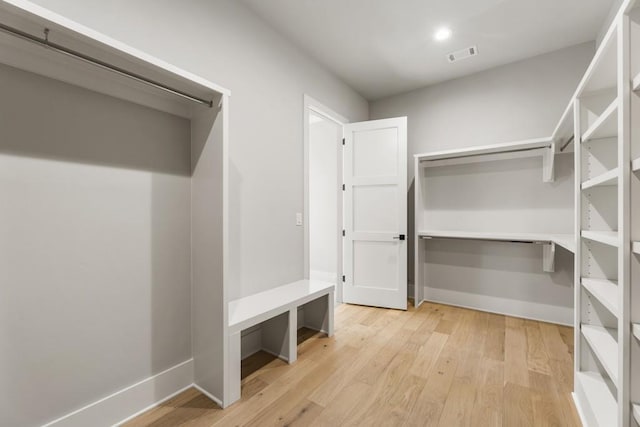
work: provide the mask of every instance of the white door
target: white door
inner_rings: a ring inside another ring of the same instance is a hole
[[[407,118],[404,117],[348,124],[344,126],[344,229],[343,300],[347,303],[401,309],[407,309],[407,167],[406,146]]]

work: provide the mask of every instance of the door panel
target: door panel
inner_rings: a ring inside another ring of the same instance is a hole
[[[406,118],[393,118],[345,125],[344,168],[345,191],[344,198],[345,213],[344,224],[344,269],[345,277],[343,291],[344,301],[348,303],[403,309],[407,308],[407,276],[406,272],[407,244],[405,237],[407,233]]]

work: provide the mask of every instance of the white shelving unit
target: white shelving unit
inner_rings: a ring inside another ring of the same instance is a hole
[[[227,400],[224,350],[227,344],[225,333],[227,321],[228,251],[228,183],[227,178],[229,91],[218,85],[76,23],[27,1],[19,0],[2,0],[0,4],[0,43],[2,47],[1,63],[12,67],[187,119],[190,121],[190,145],[192,153],[190,184],[190,212],[191,256],[190,260],[192,304],[193,383],[209,396],[224,405]],[[132,405],[142,405],[140,409],[155,403],[157,399],[166,397],[152,394],[148,396],[137,396]],[[119,420],[106,418],[100,421],[110,424]]]
[[[460,165],[482,164],[486,162],[505,161],[535,157],[539,157],[541,161],[542,182],[554,182],[556,155],[562,151],[570,151],[573,134],[573,106],[571,102],[565,110],[553,134],[547,137],[465,148],[422,153],[414,156],[415,174],[416,215],[415,250],[415,273],[414,300],[416,305],[420,305],[425,299],[423,281],[425,271],[425,240],[455,239],[492,241],[510,243],[525,243],[540,244],[542,252],[542,271],[553,272],[555,268],[556,247],[559,246],[570,252],[575,251],[575,236],[571,233],[560,234],[554,233],[511,232],[498,231],[488,232],[485,227],[481,230],[457,230],[436,228],[424,218],[430,196],[423,196],[423,190],[428,191],[423,178],[430,168],[454,167]],[[489,308],[477,307],[484,310]]]
[[[576,170],[576,236],[575,289],[575,400],[585,426],[610,426],[627,427],[638,421],[634,419],[638,394],[632,378],[632,347],[631,328],[631,252],[632,244],[631,185],[630,178],[636,163],[632,161],[632,87],[638,89],[638,70],[633,71],[632,48],[634,41],[640,34],[633,21],[635,0],[626,0],[622,5],[577,90],[574,98],[575,134],[581,136],[576,142],[575,158]]]

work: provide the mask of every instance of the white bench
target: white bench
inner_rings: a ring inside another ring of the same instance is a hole
[[[230,404],[238,400],[241,394],[241,335],[242,331],[258,324],[262,324],[261,332],[262,348],[266,351],[277,356],[291,364],[297,359],[297,342],[298,308],[304,305],[304,326],[324,332],[329,336],[333,336],[334,300],[335,284],[316,280],[301,280],[229,302],[228,347],[229,384]]]

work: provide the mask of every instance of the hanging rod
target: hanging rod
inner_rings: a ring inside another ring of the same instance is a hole
[[[552,243],[551,241],[543,240],[512,239],[499,239],[489,238],[467,237],[457,237],[435,236],[419,236],[420,239],[427,240],[435,239],[458,240],[476,240],[493,242],[512,243],[518,243],[535,244],[539,245],[544,244],[548,244]]]
[[[214,101],[201,98],[171,87],[138,74],[100,60],[50,41],[48,40],[49,29],[44,30],[45,37],[41,38],[4,24],[0,23],[0,32],[28,41],[40,46],[79,60],[128,78],[189,100],[197,103],[206,105],[211,108]]]
[[[435,162],[444,160],[448,160],[474,157],[483,156],[521,152],[540,150],[542,149],[551,148],[551,145],[533,147],[499,151],[482,153],[462,155],[458,155],[449,157],[445,157],[434,159],[429,159],[421,160],[421,162]]]
[[[574,141],[574,136],[576,135],[572,135],[567,141],[560,149],[560,152],[563,152],[566,148],[568,146]]]

